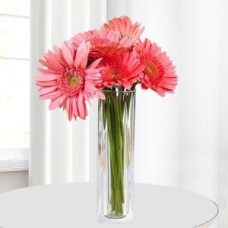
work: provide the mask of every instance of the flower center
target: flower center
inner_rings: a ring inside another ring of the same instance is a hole
[[[79,76],[77,75],[70,75],[69,78],[69,83],[71,87],[73,87],[77,86],[80,82]]]
[[[109,75],[109,78],[113,78],[111,79],[118,77],[120,73],[118,71],[114,70],[115,71],[111,71]]]
[[[154,79],[159,77],[159,70],[155,64],[151,63],[147,63],[146,66],[146,70],[149,75],[153,78],[154,78]]]
[[[84,84],[84,73],[79,70],[69,69],[71,70],[66,70],[66,72],[64,72],[62,78],[60,82],[60,86],[62,91],[65,95],[72,96],[76,96],[80,91],[83,88]]]

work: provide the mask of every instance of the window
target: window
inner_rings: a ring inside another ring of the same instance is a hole
[[[29,135],[29,72],[30,38],[30,0],[1,0],[0,7],[0,171],[5,169],[9,170],[9,166],[17,167],[17,169],[26,166],[28,157]]]

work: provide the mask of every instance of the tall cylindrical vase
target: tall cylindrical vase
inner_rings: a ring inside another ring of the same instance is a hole
[[[105,100],[99,100],[98,111],[98,170],[98,217],[100,221],[106,220],[107,221],[117,220],[125,222],[133,220],[133,212],[132,208],[133,204],[133,182],[134,160],[134,146],[135,124],[135,91],[120,91],[116,89],[114,90],[116,91],[110,90],[103,91],[106,98]]]

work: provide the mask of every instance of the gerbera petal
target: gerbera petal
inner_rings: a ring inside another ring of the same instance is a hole
[[[64,58],[68,65],[72,66],[73,64],[73,59],[71,53],[71,52],[68,47],[67,47],[65,43],[62,45],[62,53]]]
[[[80,117],[83,119],[85,119],[87,111],[86,108],[85,100],[84,99],[83,94],[79,94],[77,101],[77,106],[79,113]]]
[[[98,80],[101,78],[101,74],[99,73],[91,73],[85,72],[88,74],[85,76],[87,80],[97,81]]]
[[[46,69],[40,68],[38,66],[37,70],[41,72],[43,74],[53,74],[54,72],[54,71],[50,69]]]
[[[76,57],[74,62],[74,66],[77,68],[80,67],[81,69],[85,69],[87,64],[89,51],[90,49],[90,44],[89,42],[85,43],[87,42],[82,42],[79,46],[77,50]]]
[[[96,89],[95,85],[88,81],[88,82],[85,83],[85,88],[86,90],[91,92],[96,90]]]
[[[58,91],[53,91],[42,95],[40,95],[40,99],[44,100],[47,99],[55,99],[60,96],[61,96],[61,93]]]
[[[40,95],[48,94],[49,93],[57,89],[58,87],[59,86],[54,86],[52,87],[46,87],[40,88],[39,93],[40,91]]]
[[[41,87],[46,87],[55,86],[57,84],[56,80],[52,81],[36,81],[36,85],[40,86]]]
[[[96,68],[99,64],[101,62],[102,58],[100,58],[96,60],[92,63],[91,63],[87,69],[88,72],[88,69],[92,69]]]
[[[84,71],[88,74],[93,73],[94,74],[98,73],[103,69],[101,68],[94,68],[96,69],[90,68],[88,68]]]
[[[52,74],[44,74],[46,75],[37,76],[36,80],[39,81],[50,81],[54,80],[58,78],[58,75]]]
[[[164,90],[163,90],[160,88],[156,88],[156,90],[157,94],[163,97],[165,96],[165,94]]]
[[[73,116],[74,114],[75,118],[79,115],[77,107],[77,101],[75,97],[73,97],[72,100],[73,112]]]
[[[127,37],[123,37],[120,41],[120,45],[124,47],[129,47],[133,45],[133,41]]]
[[[104,100],[105,99],[105,95],[100,91],[97,91],[96,93],[96,97],[98,97],[100,99]]]
[[[49,106],[50,111],[51,110],[54,110],[55,108],[60,107],[65,100],[67,98],[65,96],[61,96],[57,98],[53,100],[52,100]]]
[[[68,120],[71,121],[72,119],[73,114],[72,101],[71,97],[67,97],[66,100],[66,109],[68,116]]]
[[[50,51],[49,53],[45,53],[44,56],[44,57],[46,61],[44,61],[41,59],[40,61],[42,64],[50,69],[54,70],[58,70],[56,71],[63,69],[63,67],[59,60],[58,60],[51,55],[50,56]]]

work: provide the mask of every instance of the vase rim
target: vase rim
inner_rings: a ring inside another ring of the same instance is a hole
[[[135,93],[136,91],[136,89],[132,90],[120,91],[119,90],[115,91],[104,89],[105,90],[101,90],[101,92],[110,93]]]

